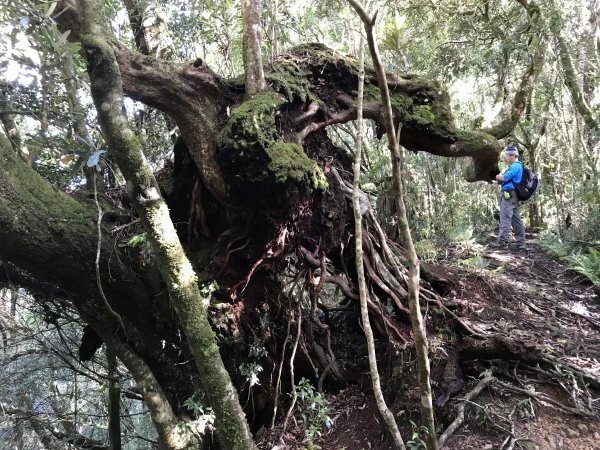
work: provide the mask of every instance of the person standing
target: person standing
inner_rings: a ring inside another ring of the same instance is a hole
[[[505,149],[504,154],[505,160],[509,166],[503,173],[496,175],[496,179],[501,185],[500,214],[500,222],[498,240],[493,246],[499,248],[507,247],[511,225],[515,235],[517,248],[520,250],[526,250],[526,243],[524,225],[520,215],[519,202],[515,190],[515,185],[521,182],[523,174],[523,166],[519,159],[519,152],[515,145],[510,145]]]

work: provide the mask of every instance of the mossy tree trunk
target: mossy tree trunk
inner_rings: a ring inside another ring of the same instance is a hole
[[[129,196],[139,215],[152,243],[156,256],[158,267],[167,285],[170,297],[187,337],[190,350],[194,358],[209,404],[215,412],[217,432],[223,445],[229,449],[238,450],[255,448],[244,413],[241,408],[236,391],[222,361],[213,331],[208,321],[209,294],[202,294],[198,285],[198,278],[182,247],[170,217],[168,208],[160,193],[160,189],[145,159],[139,142],[129,127],[123,109],[121,76],[110,41],[108,27],[100,4],[92,0],[82,0],[80,4],[81,26],[80,38],[88,63],[92,94],[102,129],[110,151],[126,180]]]
[[[570,93],[574,108],[580,114],[589,130],[598,130],[598,121],[592,110],[586,100],[578,80],[578,76],[574,67],[571,56],[571,52],[561,32],[560,14],[554,5],[554,12],[558,17],[553,20],[551,25],[551,29],[558,48],[560,60],[563,70],[563,80],[565,85]]]
[[[543,38],[544,28],[544,23],[541,11],[539,7],[535,1],[517,0],[523,7],[527,13],[530,25],[529,35],[531,36],[528,42],[527,49],[529,56],[529,63],[522,75],[519,86],[514,94],[508,113],[496,124],[489,128],[480,130],[493,136],[497,139],[501,139],[507,137],[515,128],[520,120],[523,116],[531,98],[537,78],[541,71],[544,63],[546,51],[546,45]]]
[[[176,442],[168,437],[177,431],[178,418],[171,405],[174,399],[166,394],[164,387],[171,389],[167,380],[172,377],[174,382],[178,382],[176,377],[163,371],[170,366],[177,364],[178,358],[161,349],[161,338],[174,342],[175,338],[167,328],[162,336],[155,336],[153,330],[157,325],[155,315],[169,314],[168,309],[161,311],[152,307],[154,294],[139,276],[125,265],[110,261],[108,251],[104,250],[102,266],[106,293],[113,306],[125,320],[126,330],[121,330],[114,318],[104,307],[96,286],[94,262],[97,242],[95,205],[78,203],[69,195],[59,192],[15,154],[6,138],[0,140],[0,263],[1,271],[0,282],[20,285],[47,304],[67,298],[86,322],[90,324],[130,371],[141,392],[162,442]],[[106,232],[103,249],[117,247],[117,243],[107,237],[111,235]],[[164,447],[175,449],[182,447],[178,444]],[[127,257],[121,253],[124,262]],[[160,367],[163,373],[157,372]]]

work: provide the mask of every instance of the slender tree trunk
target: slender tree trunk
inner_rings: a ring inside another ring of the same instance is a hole
[[[272,65],[274,60],[279,54],[278,29],[278,12],[279,0],[270,0],[270,16],[269,31],[268,33],[271,47],[270,52],[270,56],[269,60]]]
[[[598,124],[591,109],[585,99],[581,89],[577,80],[577,76],[574,69],[569,50],[559,31],[555,31],[555,37],[557,41],[559,50],[561,63],[563,68],[564,82],[570,93],[573,104],[578,112],[583,118],[586,124],[589,129],[596,129]]]
[[[266,85],[263,68],[261,46],[261,23],[260,19],[261,7],[261,0],[242,0],[243,42],[243,56],[246,85],[246,96],[254,95],[264,89]]]
[[[530,225],[533,230],[540,231],[542,227],[542,223],[539,209],[539,205],[538,201],[539,195],[537,195],[531,202],[529,206]],[[538,162],[539,158],[536,147],[532,145],[530,149],[530,155],[531,169],[541,178],[542,174],[539,170],[539,166]]]
[[[517,0],[524,8],[527,13],[531,30],[531,38],[528,44],[528,52],[530,61],[528,66],[522,75],[520,84],[514,95],[508,110],[508,114],[497,124],[491,127],[481,130],[499,139],[501,139],[509,135],[517,125],[530,101],[534,86],[537,78],[543,67],[545,57],[546,47],[541,38],[543,23],[540,8],[534,0]]]
[[[75,442],[77,435],[78,406],[79,402],[79,393],[78,376],[77,372],[73,370],[73,399],[72,403],[73,409],[73,425],[71,431],[72,441]]]
[[[7,95],[8,91],[8,87],[0,86],[0,120],[4,127],[6,135],[7,136],[14,151],[21,156],[22,154],[22,140],[13,116],[10,112],[12,109],[12,105]]]
[[[150,368],[143,359],[133,352],[129,346],[118,341],[112,334],[100,333],[102,339],[108,347],[112,349],[131,374],[147,406],[159,438],[159,450],[194,450],[202,447],[198,439],[190,433],[183,433],[179,426],[180,422],[174,412],[161,386]],[[88,323],[94,321],[89,318],[84,318]]]
[[[120,388],[117,370],[117,358],[110,347],[106,345],[106,353],[108,368],[108,376],[109,380],[108,393],[109,417],[108,429],[109,433],[109,446],[110,450],[121,450],[121,431],[120,408]]]
[[[173,59],[175,56],[175,51],[172,40],[170,36],[167,24],[163,20],[163,15],[161,5],[155,0],[124,0],[137,48],[144,54],[151,55],[163,59]]]
[[[405,202],[405,194],[401,177],[402,161],[400,145],[400,128],[396,135],[394,125],[388,85],[384,69],[382,65],[374,35],[374,27],[375,17],[371,18],[356,0],[348,0],[360,16],[367,34],[367,39],[375,70],[376,71],[384,108],[384,118],[392,162],[392,176],[398,222],[404,246],[407,251],[409,267],[407,284],[410,313],[419,369],[419,387],[421,395],[421,402],[422,424],[428,430],[425,439],[430,450],[437,450],[437,446],[430,380],[430,367],[428,353],[428,343],[419,304],[420,274],[420,267],[409,227]]]
[[[225,368],[219,352],[214,333],[208,321],[208,306],[211,298],[200,293],[197,277],[182,247],[155,178],[143,154],[138,140],[128,125],[122,107],[123,95],[120,71],[110,42],[109,31],[99,2],[92,0],[80,0],[81,40],[88,62],[92,94],[104,136],[119,168],[127,181],[128,192],[147,232],[154,249],[157,263],[170,295],[171,300],[184,330],[204,387],[208,402],[215,412],[217,432],[223,447],[232,450],[255,449],[249,428],[239,402],[237,393]]]
[[[49,122],[48,113],[49,106],[48,105],[49,96],[48,91],[48,85],[49,81],[48,76],[48,72],[50,69],[47,64],[47,54],[43,52],[40,56],[41,62],[40,92],[41,96],[41,106],[38,118],[39,120],[39,138],[42,145],[34,145],[30,147],[27,157],[28,164],[32,167],[40,154],[48,139]]]
[[[77,95],[78,83],[78,79],[72,54],[65,44],[62,48],[63,55],[61,59],[61,65],[60,70],[62,71],[72,125],[75,136],[79,139],[79,145],[83,148],[80,157],[87,159],[95,150],[94,143],[85,121],[85,111]],[[87,164],[82,164],[83,170],[87,182],[86,187],[93,191],[92,180],[96,179],[96,189],[101,192],[105,191],[101,177],[94,177],[95,172],[95,168],[88,167]]]
[[[359,80],[357,102],[357,128],[355,149],[354,172],[352,200],[354,216],[355,234],[355,256],[360,299],[361,315],[364,333],[366,338],[371,378],[375,399],[379,410],[382,415],[398,449],[406,449],[394,417],[387,405],[383,396],[377,364],[374,340],[368,313],[368,294],[364,270],[364,260],[362,240],[362,217],[359,194],[359,182],[361,170],[362,142],[362,118],[364,83],[364,37],[361,31],[361,35],[358,54],[359,58]]]

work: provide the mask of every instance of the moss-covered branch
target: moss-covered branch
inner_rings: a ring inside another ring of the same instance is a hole
[[[525,2],[524,0],[517,0],[525,9],[529,20],[531,37],[528,44],[529,63],[521,78],[520,85],[515,93],[507,116],[497,124],[481,131],[495,137],[497,139],[501,139],[509,135],[514,129],[523,115],[531,98],[537,77],[541,71],[544,62],[546,46],[542,39],[543,35],[543,21],[539,7],[534,1]]]
[[[502,147],[495,137],[481,131],[460,130],[456,128],[446,92],[435,82],[414,75],[398,76],[387,73],[394,124],[402,123],[401,144],[412,151],[424,151],[437,155],[449,157],[470,157],[470,162],[465,171],[466,178],[470,181],[484,180],[489,182],[492,173],[497,173],[497,159]],[[303,119],[296,123],[297,138],[303,140],[313,133],[331,124],[353,120],[356,116],[356,93],[354,87],[358,79],[358,69],[355,59],[336,52],[320,44],[310,44],[297,47],[277,61],[267,79],[273,88],[286,97],[289,102],[303,102],[310,111],[308,126]],[[375,120],[380,128],[384,130],[384,111],[380,102],[380,93],[375,72],[371,69],[366,69],[365,82],[364,117]],[[298,117],[304,117],[303,111],[298,113]]]
[[[560,59],[563,70],[563,75],[564,83],[569,91],[574,107],[584,120],[587,127],[591,130],[598,130],[598,122],[592,110],[586,101],[578,82],[578,78],[572,62],[569,49],[562,35],[558,24],[553,24],[553,31],[555,39],[558,44]]]
[[[182,136],[203,176],[207,187],[223,204],[229,202],[224,180],[215,161],[215,150],[219,153],[219,158],[233,146],[223,145],[224,141],[235,141],[235,135],[226,136],[221,132],[219,138],[219,149],[215,149],[215,139],[228,108],[233,109],[241,94],[243,86],[237,82],[226,84],[199,60],[195,65],[173,64],[133,52],[110,38],[118,61],[125,93],[134,98],[168,113],[175,118],[182,132]],[[278,58],[264,77],[272,90],[285,98],[284,104],[278,101],[277,118],[293,115],[302,116],[307,105],[318,105],[318,111],[299,130],[293,116],[289,122],[278,120],[280,127],[274,131],[279,135],[278,142],[301,144],[312,133],[330,124],[351,120],[355,117],[355,104],[358,67],[356,60],[331,50],[320,44],[305,44]],[[467,171],[468,180],[490,180],[489,174],[497,170],[495,159],[501,148],[492,136],[457,130],[450,110],[448,96],[436,83],[413,75],[399,76],[387,74],[395,123],[403,122],[402,145],[412,150],[453,157],[469,157],[473,160]],[[367,69],[365,81],[365,117],[376,120],[383,130],[383,110],[378,106],[379,92],[374,69]],[[68,8],[58,19],[61,29],[73,29],[71,36],[79,36],[78,15]],[[293,151],[299,160],[291,165],[305,166],[303,152]],[[240,173],[225,173],[228,183]],[[313,188],[321,183],[309,174]],[[291,169],[292,178],[300,177],[298,171]],[[286,145],[285,154],[289,156],[292,146]],[[73,3],[69,0],[62,0],[61,5]],[[522,105],[527,99],[521,98],[518,103]],[[493,131],[499,136],[506,133]],[[251,103],[242,108],[248,110]]]
[[[81,23],[80,38],[87,58],[93,99],[98,113],[98,117],[109,148],[126,180],[130,197],[141,218],[155,250],[157,264],[168,289],[170,297],[187,337],[189,346],[203,384],[208,402],[215,412],[217,432],[224,447],[233,450],[255,448],[237,393],[223,364],[213,331],[208,321],[209,297],[200,293],[197,277],[182,247],[155,179],[143,155],[139,141],[129,127],[123,109],[123,93],[120,71],[111,43],[110,36],[100,3],[93,0],[81,0],[80,5]]]
[[[91,204],[87,207],[77,202],[70,196],[58,191],[16,155],[2,132],[0,132],[0,265],[8,264],[21,274],[20,278],[10,274],[10,280],[40,295],[51,296],[59,295],[69,299],[85,320],[92,323],[94,329],[112,344],[118,356],[130,370],[136,382],[143,389],[146,402],[159,434],[174,442],[180,438],[168,437],[175,432],[178,421],[164,392],[145,361],[130,348],[122,343],[124,333],[131,342],[140,343],[132,321],[126,320],[127,330],[119,330],[113,317],[105,309],[98,293],[94,271],[96,236],[95,222],[97,213]],[[140,307],[136,298],[139,292],[146,294],[128,275],[123,267],[112,266],[112,284],[105,280],[107,295],[113,302],[113,307],[123,314],[136,309],[138,317],[143,316],[139,311]],[[106,242],[105,247],[116,247],[115,242]],[[102,267],[106,267],[108,256],[104,255]],[[127,304],[114,301],[126,297]],[[154,339],[144,336],[148,344]]]

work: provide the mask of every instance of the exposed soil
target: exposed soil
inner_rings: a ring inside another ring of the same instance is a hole
[[[590,286],[578,283],[577,277],[541,251],[533,241],[527,254],[478,246],[450,248],[444,266],[452,265],[455,288],[442,300],[477,336],[479,340],[459,339],[457,343],[447,340],[440,344],[443,350],[432,347],[434,374],[439,353],[458,354],[457,379],[448,401],[437,410],[439,423],[444,430],[455,417],[457,406],[479,381],[480,374],[491,367],[497,380],[467,405],[464,423],[443,447],[450,450],[558,449],[600,450],[600,298]],[[315,448],[337,450],[390,449],[394,447],[370,393],[368,374],[364,373],[359,384],[333,395],[327,395],[334,425],[314,441]],[[417,442],[409,443],[415,427],[409,421],[418,422],[418,407],[413,401],[418,398],[410,373],[405,379],[392,378],[393,383],[403,384],[402,388],[388,392],[389,403],[398,420],[407,449],[425,448]],[[285,433],[281,437],[281,425],[261,437],[260,449],[295,449],[312,448],[303,441],[304,432],[302,426],[291,420]],[[440,401],[448,387],[442,382],[436,387],[436,401]],[[490,341],[499,345],[481,349],[470,344]],[[429,329],[434,330],[435,307],[431,307]],[[470,334],[455,323],[455,336]]]

